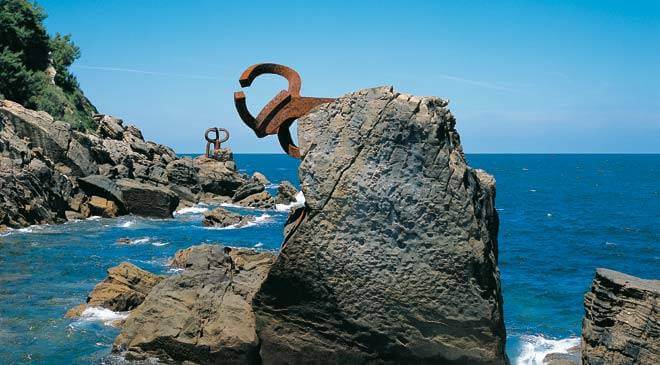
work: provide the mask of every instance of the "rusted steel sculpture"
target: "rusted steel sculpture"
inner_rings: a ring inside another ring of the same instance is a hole
[[[251,66],[242,73],[239,80],[241,87],[249,87],[257,76],[264,74],[274,74],[282,76],[288,80],[288,89],[280,91],[261,111],[255,118],[247,109],[245,94],[240,91],[234,93],[235,106],[241,118],[256,134],[260,138],[270,135],[277,134],[282,149],[292,157],[300,158],[300,151],[293,141],[289,129],[292,123],[318,105],[334,101],[334,98],[304,97],[300,95],[301,79],[296,71],[286,66],[270,63],[262,63]]]
[[[226,142],[229,138],[229,133],[227,129],[214,127],[206,130],[205,134],[205,138],[207,142],[206,147],[206,157],[217,159],[221,150],[221,143]],[[214,132],[216,137],[212,138],[208,135]],[[223,138],[220,138],[220,132],[224,133]],[[213,144],[213,150],[210,149]]]

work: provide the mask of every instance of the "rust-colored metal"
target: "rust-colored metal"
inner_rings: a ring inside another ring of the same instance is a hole
[[[334,101],[334,98],[300,97],[301,79],[296,71],[286,66],[272,63],[262,63],[251,66],[242,73],[239,80],[241,87],[249,87],[255,78],[263,74],[277,74],[288,80],[288,89],[281,91],[270,101],[266,105],[256,117],[251,114],[247,107],[245,94],[240,91],[234,93],[234,100],[239,116],[256,134],[260,138],[270,135],[277,134],[282,149],[292,157],[300,158],[300,153],[291,136],[289,128],[294,121],[306,114],[318,105]]]
[[[221,143],[226,142],[229,138],[229,131],[223,128],[214,127],[206,130],[205,134],[205,138],[207,142],[205,152],[207,157],[217,159],[221,150]],[[208,135],[211,133],[215,133],[215,137],[213,139]],[[220,132],[224,133],[224,137],[220,138]],[[214,148],[211,151],[211,146]]]

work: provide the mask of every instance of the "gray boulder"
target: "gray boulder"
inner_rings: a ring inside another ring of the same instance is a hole
[[[179,197],[169,189],[165,187],[158,187],[133,180],[127,179],[121,179],[116,182],[123,196],[125,206],[128,212],[136,215],[163,218],[170,218],[179,203]]]
[[[274,259],[273,254],[204,245],[181,251],[175,257],[175,264],[186,269],[180,274],[167,278],[154,287],[141,305],[130,314],[114,344],[114,351],[123,353],[130,360],[143,360],[155,357],[162,361],[173,362],[188,361],[203,364],[258,364],[259,343],[255,330],[255,318],[251,306],[252,297],[265,277]]]
[[[603,268],[597,270],[591,289],[584,297],[585,314],[582,327],[582,363],[586,365],[601,365],[636,364],[645,365],[660,364],[660,280],[646,280]]]
[[[421,98],[394,92],[389,86],[351,93],[332,103],[320,106],[298,121],[298,135],[303,158],[299,170],[302,190],[307,200],[305,217],[286,239],[281,252],[253,302],[263,364],[367,363],[394,364],[398,363],[503,364],[507,362],[497,251],[498,216],[494,207],[495,190],[494,179],[484,172],[472,169],[466,163],[453,117],[446,107],[447,101],[430,97]]]

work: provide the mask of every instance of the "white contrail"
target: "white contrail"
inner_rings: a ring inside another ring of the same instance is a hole
[[[498,90],[512,92],[520,92],[517,90],[513,89],[502,86],[487,82],[467,79],[462,78],[454,76],[443,74],[436,74],[437,76],[443,78],[450,80],[469,84],[480,87]]]
[[[170,77],[195,78],[194,79],[219,80],[222,78],[211,76],[189,74],[185,74],[169,73],[150,71],[124,68],[112,67],[96,66],[76,65],[72,65],[73,68],[97,70],[107,71],[124,72],[151,75]]]

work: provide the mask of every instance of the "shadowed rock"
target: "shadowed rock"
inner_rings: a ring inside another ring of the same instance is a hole
[[[504,352],[505,336],[497,256],[498,217],[494,207],[495,185],[492,177],[467,165],[447,102],[437,98],[422,98],[396,93],[391,88],[383,87],[353,93],[321,106],[299,120],[298,133],[302,158],[299,173],[307,211],[305,220],[291,233],[254,302],[263,364],[384,363],[503,364],[507,360]]]
[[[591,289],[584,297],[585,314],[582,327],[582,363],[588,365],[599,365],[638,364],[645,365],[660,364],[660,280],[646,280],[603,268],[597,270]]]
[[[156,357],[163,361],[190,361],[202,364],[220,363],[241,364],[258,364],[258,339],[255,332],[255,320],[251,305],[252,298],[266,275],[274,259],[273,254],[203,245],[181,251],[175,256],[174,265],[186,268],[181,274],[170,277],[155,287],[140,306],[130,314],[114,344],[114,351],[123,352],[128,359],[142,359]]]
[[[125,205],[128,212],[136,215],[163,218],[170,218],[178,205],[179,201],[178,196],[168,189],[164,187],[157,187],[138,182],[134,180],[125,179],[117,180],[117,184],[124,198]]]

